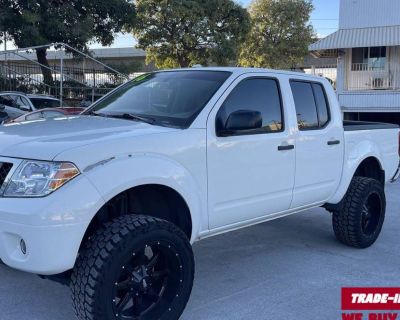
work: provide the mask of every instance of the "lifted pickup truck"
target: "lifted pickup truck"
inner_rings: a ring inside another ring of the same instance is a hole
[[[374,123],[343,122],[341,112],[333,89],[325,79],[301,74],[260,69],[222,68],[196,68],[149,73],[126,83],[98,101],[80,116],[7,125],[0,128],[0,236],[0,258],[10,267],[44,276],[67,280],[70,284],[77,317],[82,320],[139,319],[178,319],[183,311],[191,293],[194,275],[194,261],[191,244],[200,239],[291,214],[314,207],[323,206],[332,213],[333,229],[338,240],[347,245],[359,248],[369,247],[378,239],[385,217],[385,183],[396,180],[398,175],[399,153],[399,128],[394,125]]]

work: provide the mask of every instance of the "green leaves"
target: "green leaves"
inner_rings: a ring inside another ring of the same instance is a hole
[[[314,32],[312,26],[308,25],[309,18],[313,8],[311,0],[254,0],[249,9],[252,21],[252,27],[247,39],[242,46],[240,55],[239,64],[245,66],[284,69],[294,68],[308,53],[308,45],[312,43]]]
[[[237,64],[238,59],[240,65],[246,66],[280,68],[293,68],[308,54],[308,47],[314,36],[313,28],[308,25],[310,14],[313,9],[311,0],[254,0],[248,11],[232,0],[69,0],[0,0],[0,31],[6,31],[19,47],[23,47],[58,42],[63,42],[83,51],[89,41],[97,41],[105,45],[111,45],[116,33],[123,31],[133,32],[137,39],[139,46],[147,51],[147,63],[154,63],[160,68],[186,67],[196,64],[208,65],[213,64],[222,65]]]
[[[56,42],[63,42],[79,49],[85,49],[87,43],[94,40],[101,42],[104,45],[110,45],[114,38],[115,34],[124,30],[131,31],[135,20],[135,6],[130,0],[72,0],[68,1],[64,0],[54,0],[50,1],[42,0],[0,0],[0,30],[6,31],[18,47],[24,47],[40,45]]]
[[[249,17],[246,10],[231,0],[137,0],[137,24],[133,31],[138,40],[139,46],[147,51],[147,62],[154,62],[159,68],[184,67],[196,64],[206,65],[211,64],[225,65],[232,61],[236,61],[240,44],[250,27]]]

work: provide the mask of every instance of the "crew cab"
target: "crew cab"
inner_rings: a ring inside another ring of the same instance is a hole
[[[71,287],[76,314],[79,319],[178,319],[183,311],[190,295],[194,276],[194,262],[191,244],[204,238],[324,205],[331,214],[334,232],[338,240],[347,245],[358,248],[367,248],[376,241],[381,231],[385,215],[385,183],[396,181],[399,174],[399,129],[396,125],[376,123],[344,122],[334,90],[326,79],[292,72],[237,68],[193,68],[145,74],[121,86],[96,102],[81,115],[35,122],[8,124],[0,128],[0,236],[0,257],[5,264],[13,268],[68,282]]]

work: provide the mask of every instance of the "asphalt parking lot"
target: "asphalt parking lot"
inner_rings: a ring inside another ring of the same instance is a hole
[[[345,286],[399,286],[400,244],[399,240],[400,222],[400,183],[387,186],[387,196],[388,204],[387,217],[381,237],[373,247],[365,250],[358,250],[345,247],[334,240],[330,216],[324,209],[316,209],[249,228],[205,240],[195,245],[197,272],[193,293],[187,309],[182,318],[186,320],[251,319],[340,319],[340,287]],[[69,296],[69,289],[58,284],[0,266],[0,320],[65,320],[74,319]]]

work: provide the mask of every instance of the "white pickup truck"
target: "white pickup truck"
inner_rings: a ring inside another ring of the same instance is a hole
[[[0,132],[0,258],[7,266],[70,283],[77,317],[82,320],[139,319],[179,319],[190,296],[194,275],[194,261],[191,246],[197,240],[323,205],[332,214],[333,228],[338,241],[361,249],[372,245],[379,236],[385,216],[385,183],[396,180],[398,175],[399,155],[399,128],[394,125],[374,123],[344,122],[333,88],[325,79],[301,74],[260,69],[222,68],[194,68],[145,74],[121,86],[97,102],[80,116],[11,124],[1,127]]]

